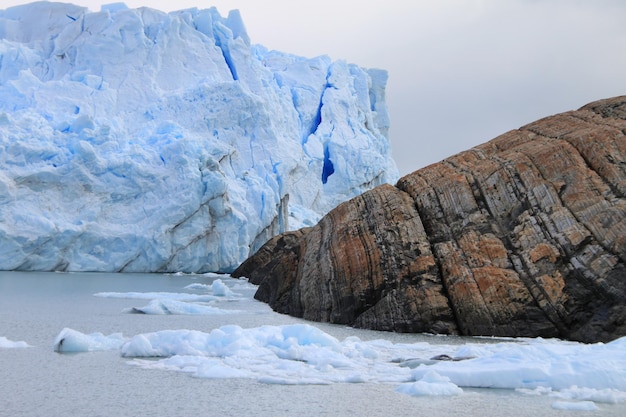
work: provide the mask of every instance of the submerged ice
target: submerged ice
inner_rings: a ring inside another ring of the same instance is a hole
[[[149,8],[129,9],[119,3],[103,7],[98,13],[70,4],[39,2],[0,11],[0,270],[141,271],[230,271],[273,234],[312,223],[340,202],[378,184],[395,181],[397,174],[386,137],[389,123],[384,96],[387,74],[380,70],[368,70],[326,57],[304,58],[252,45],[238,11],[223,17],[214,9],[190,9],[166,14]]]

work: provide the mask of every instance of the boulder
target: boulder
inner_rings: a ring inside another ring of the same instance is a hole
[[[382,185],[336,207],[311,229],[276,237],[235,271],[235,276],[246,276],[260,285],[256,296],[279,312],[316,321],[323,321],[379,330],[489,336],[555,337],[586,342],[608,341],[626,334],[626,96],[595,102],[573,111],[548,117],[502,135],[486,143],[400,178],[396,186]]]

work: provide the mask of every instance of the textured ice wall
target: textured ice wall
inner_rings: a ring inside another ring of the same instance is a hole
[[[270,237],[283,230],[311,224],[337,204],[381,183],[395,181],[398,175],[386,135],[389,125],[384,95],[387,75],[383,70],[368,70],[326,57],[304,58],[251,45],[240,15],[234,10],[224,19],[216,9],[190,9],[166,14],[149,8],[129,9],[118,3],[94,12],[67,3],[35,3],[0,11],[0,270],[146,271],[230,271]]]

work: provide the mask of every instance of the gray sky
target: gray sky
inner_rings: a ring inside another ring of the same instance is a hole
[[[334,59],[343,59],[361,66],[387,69],[390,75],[387,97],[391,118],[390,138],[395,159],[403,175],[542,117],[577,108],[591,101],[626,94],[626,0],[311,0],[126,0],[128,7],[147,6],[166,11],[195,7],[204,8],[216,6],[223,16],[231,9],[239,9],[252,41],[268,48],[310,57],[325,54]],[[73,0],[72,3],[86,6],[95,11],[111,1],[93,0]],[[0,0],[0,8],[29,2],[22,0]]]

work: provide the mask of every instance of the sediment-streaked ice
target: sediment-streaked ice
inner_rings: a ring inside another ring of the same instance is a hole
[[[240,310],[227,310],[212,306],[196,303],[179,301],[170,299],[156,299],[151,301],[146,306],[140,307],[134,307],[124,310],[124,312],[136,314],[163,315],[223,315],[240,313]]]

